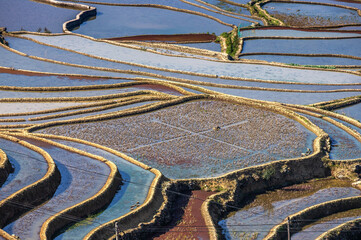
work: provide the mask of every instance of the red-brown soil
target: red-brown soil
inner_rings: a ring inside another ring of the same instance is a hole
[[[192,197],[179,197],[176,202],[174,210],[172,213],[173,218],[172,222],[164,233],[153,238],[157,240],[176,239],[203,239],[201,240],[209,239],[209,235],[207,227],[203,217],[201,213],[201,206],[206,198],[214,194],[214,192],[208,192],[200,190],[190,192]]]
[[[129,36],[125,37],[109,38],[106,40],[119,41],[143,41],[162,42],[173,42],[177,43],[186,42],[210,42],[215,40],[217,36],[210,34],[176,34],[172,35],[147,35]]]

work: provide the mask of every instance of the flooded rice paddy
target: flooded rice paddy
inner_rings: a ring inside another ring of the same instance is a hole
[[[68,151],[48,144],[34,142],[35,145],[39,145],[49,153],[53,158],[62,176],[62,179],[58,188],[53,197],[49,201],[25,215],[24,215],[5,228],[5,230],[11,234],[15,234],[25,239],[32,239],[37,238],[43,223],[54,214],[83,201],[89,198],[98,192],[105,183],[110,172],[109,166],[97,160],[74,153]],[[98,174],[89,174],[89,172],[95,172]]]
[[[350,183],[346,181],[327,179],[308,182],[303,184],[286,187],[282,189],[261,194],[249,200],[249,203],[240,210],[232,214],[225,219],[220,221],[219,225],[223,228],[223,232],[227,239],[238,239],[243,236],[254,239],[261,239],[265,237],[272,227],[282,222],[288,216],[298,212],[308,207],[321,203],[332,200],[360,195],[361,191],[351,187]]]
[[[218,238],[235,239],[262,239],[270,229],[291,214],[323,202],[360,195],[360,190],[352,187],[349,180],[320,179],[278,189],[262,178],[262,194],[251,193],[236,212],[224,205],[233,193],[242,192],[241,171],[253,171],[251,167],[269,164],[276,166],[275,161],[301,158],[309,179],[316,178],[315,163],[325,169],[323,178],[331,174],[324,160],[349,160],[361,158],[361,143],[357,138],[323,119],[300,113],[330,136],[330,153],[325,147],[313,157],[316,134],[311,132],[308,120],[301,118],[291,119],[282,114],[296,115],[281,104],[305,105],[344,98],[359,96],[361,91],[360,56],[361,17],[357,11],[361,4],[354,1],[316,0],[319,4],[270,2],[260,6],[282,22],[284,26],[257,9],[257,2],[213,0],[104,0],[84,2],[81,11],[77,1],[47,2],[24,0],[0,1],[0,149],[6,153],[14,171],[7,170],[0,161],[0,173],[8,177],[0,189],[0,216],[4,210],[1,204],[11,195],[19,197],[19,192],[43,177],[50,168],[43,155],[37,153],[41,149],[52,157],[62,177],[53,197],[28,208],[24,214],[1,228],[6,232],[24,239],[40,239],[39,233],[45,222],[60,212],[77,204],[84,210],[84,201],[90,199],[102,189],[110,189],[106,182],[111,172],[108,164],[114,164],[122,179],[122,185],[99,204],[106,205],[92,215],[73,215],[70,223],[48,239],[86,239],[97,227],[108,225],[112,227],[99,229],[105,238],[114,238],[114,221],[121,221],[121,230],[127,230],[126,237],[137,239],[209,239],[211,222],[223,229]],[[297,239],[312,239],[340,224],[360,217],[359,208],[319,219],[291,237]],[[360,103],[332,110],[360,121]],[[62,24],[93,8],[97,14],[84,18],[81,23]],[[62,144],[64,148],[46,143],[46,138]],[[347,175],[353,182],[361,179],[353,172]],[[183,190],[167,192],[171,183]],[[356,130],[359,134],[359,128],[337,119],[333,119]],[[345,167],[354,168],[356,163],[344,161]],[[56,134],[52,138],[37,133]],[[212,189],[204,185],[208,181],[214,185]],[[16,136],[22,140],[9,139],[5,136]],[[136,225],[142,229],[144,236],[137,232]],[[86,142],[63,137],[71,137],[90,141]],[[37,140],[30,140],[34,135],[41,137]],[[166,210],[159,209],[163,202]],[[98,156],[107,159],[100,162]],[[32,145],[24,147],[25,141]],[[296,175],[286,177],[298,179]]]
[[[295,26],[320,26],[327,25],[325,26],[339,25],[353,23],[361,23],[361,16],[359,16],[356,10],[347,9],[339,7],[309,4],[292,3],[274,2],[264,4],[263,9],[267,10],[271,15],[279,19],[287,24]]]

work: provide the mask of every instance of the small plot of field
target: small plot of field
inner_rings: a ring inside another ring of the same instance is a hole
[[[361,217],[361,209],[353,209],[348,211],[337,213],[321,219],[311,224],[304,227],[301,231],[297,233],[292,235],[292,240],[315,239],[320,235],[325,232],[340,225],[349,221],[357,219]]]
[[[330,158],[337,160],[355,159],[361,157],[361,143],[356,139],[341,129],[329,123],[318,118],[311,117],[307,116],[311,121],[321,128],[327,133],[328,133],[331,139],[331,147]]]
[[[14,102],[12,103],[0,103],[0,108],[1,114],[8,113],[21,113],[32,112],[36,111],[47,110],[64,107],[77,106],[81,105],[86,104],[86,102],[81,103],[67,102],[54,102],[34,103],[28,103]],[[9,118],[13,118],[15,117],[11,117]]]
[[[361,48],[359,44],[358,44],[361,40],[361,38],[357,38],[353,39],[314,39],[310,40],[300,39],[255,39],[245,40],[243,48],[242,53],[271,53],[304,54],[339,54],[355,56],[361,56]],[[353,46],[351,47],[344,47],[346,46]]]
[[[240,59],[251,59],[262,60],[270,62],[279,62],[288,64],[293,65],[297,64],[302,65],[318,67],[316,66],[318,65],[361,65],[361,60],[354,59],[350,58],[325,57],[312,57],[292,56],[272,55],[268,55],[259,54],[255,55],[251,55],[241,56]]]
[[[354,0],[349,1],[339,0],[316,0],[312,2],[322,3],[333,4],[345,6],[356,8],[361,8],[361,3]],[[304,1],[306,2],[310,0],[298,0],[300,1]]]
[[[184,178],[217,176],[230,171],[241,168],[280,159],[300,156],[307,148],[311,148],[311,140],[313,136],[298,123],[281,115],[250,107],[213,101],[198,101],[164,109],[153,113],[97,123],[89,123],[78,125],[61,126],[43,130],[42,132],[76,137],[99,143],[124,152],[149,165],[160,170],[167,176],[173,178]]]
[[[361,34],[357,33],[347,32],[349,33],[341,32],[324,31],[308,30],[295,30],[291,29],[273,28],[267,27],[269,28],[263,29],[265,28],[254,29],[244,30],[240,31],[240,37],[346,37],[361,36]]]
[[[251,239],[262,239],[272,227],[282,222],[284,218],[308,207],[324,202],[337,199],[360,195],[361,191],[352,187],[350,182],[339,180],[328,179],[324,180],[319,180],[291,186],[262,194],[249,198],[249,202],[241,210],[231,214],[224,220],[220,221],[219,224],[223,229],[223,233],[227,239],[240,239],[240,237],[248,237]]]
[[[42,142],[31,141],[35,144],[38,145],[45,150],[51,155],[59,170],[61,175],[61,182],[51,199],[44,204],[38,207],[34,210],[24,215],[9,225],[4,228],[4,230],[11,234],[19,236],[23,239],[38,239],[41,226],[50,216],[67,208],[75,205],[89,198],[97,193],[103,186],[107,180],[110,170],[108,166],[104,163],[91,158],[70,152],[57,147],[52,146]],[[35,161],[30,161],[34,165],[40,165],[42,164]]]
[[[215,193],[209,192],[199,190],[193,191],[182,196],[178,196],[171,213],[172,217],[171,223],[167,224],[167,228],[161,227],[157,230],[154,238],[152,238],[156,240],[179,239],[208,239],[209,237],[208,229],[201,212],[201,207],[206,198]]]
[[[268,11],[268,13],[284,22],[285,24],[293,26],[328,26],[345,24],[356,23],[361,23],[361,18],[355,10],[351,10],[338,7],[306,4],[274,2],[264,4],[263,8]]]
[[[210,43],[193,43],[183,44],[179,44],[179,45],[191,47],[196,48],[204,49],[214,51],[220,52],[221,50],[220,44],[218,43],[212,42],[208,42]]]
[[[336,110],[335,112],[351,117],[359,121],[361,121],[361,103],[354,105],[340,109]]]
[[[115,79],[99,78],[84,77],[72,77],[56,75],[36,74],[29,74],[25,72],[7,71],[0,69],[0,85],[8,86],[27,87],[47,87],[70,86],[80,86],[102,84],[112,84],[125,82],[130,80]]]
[[[220,0],[202,0],[205,2],[213,5],[224,10],[234,13],[244,14],[246,15],[250,15],[250,13],[248,9],[244,7],[237,6]],[[240,4],[246,4],[249,2],[246,0],[240,0],[242,1],[237,0],[239,1],[234,1],[235,3]],[[200,3],[196,0],[191,0],[191,2],[198,3]],[[229,2],[231,2],[230,0]]]
[[[37,31],[45,32],[46,30],[59,33],[63,32],[62,24],[67,21],[74,18],[79,12],[78,10],[74,10],[65,8],[60,8],[45,4],[27,0],[17,0],[7,1],[1,0],[0,19],[1,27],[7,27],[7,31],[17,31],[24,30],[36,32]]]

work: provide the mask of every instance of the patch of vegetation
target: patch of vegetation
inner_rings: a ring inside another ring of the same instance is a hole
[[[262,178],[266,180],[269,180],[275,173],[276,172],[274,167],[270,167],[265,169],[262,171]]]
[[[335,69],[337,68],[333,66],[317,65],[306,65],[291,63],[287,64],[286,65],[292,66],[307,67],[317,68],[326,69]]]
[[[234,32],[231,33],[225,32],[220,35],[227,40],[225,40],[226,46],[226,53],[231,56],[234,57],[237,51],[238,51],[239,45],[239,37],[236,30],[235,34]]]

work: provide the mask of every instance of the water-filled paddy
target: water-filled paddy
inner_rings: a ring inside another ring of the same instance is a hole
[[[62,176],[60,184],[53,196],[49,201],[23,216],[4,228],[4,230],[11,234],[15,234],[24,239],[35,239],[39,238],[39,232],[42,225],[50,216],[56,213],[83,201],[89,198],[98,192],[102,188],[106,181],[110,172],[109,167],[104,163],[91,158],[80,155],[40,142],[34,142],[34,144],[39,145],[49,153],[53,158]]]
[[[66,73],[88,75],[103,76],[126,77],[134,77],[134,75],[124,74],[111,72],[107,72],[95,70],[74,67],[42,61],[33,59],[17,54],[13,52],[9,51],[2,47],[0,47],[0,55],[2,56],[0,59],[0,66],[4,67],[8,67],[10,68],[27,70],[44,72],[49,73]]]
[[[99,5],[93,4],[93,6],[97,7],[97,15],[95,19],[89,20],[81,25],[79,28],[74,30],[74,32],[91,36],[97,38],[105,38],[126,36],[150,34],[174,34],[189,33],[212,32],[219,34],[223,32],[231,30],[231,28],[208,18],[196,15],[175,11],[168,10],[164,9],[147,7],[122,7]]]
[[[248,9],[244,7],[241,7],[236,5],[230,4],[232,1],[229,1],[229,3],[218,0],[202,0],[205,2],[213,5],[219,8],[227,11],[233,13],[237,13],[241,14],[250,15],[250,13]],[[236,3],[246,4],[249,2],[246,0],[242,0],[238,1],[234,1]],[[192,0],[191,2],[200,3],[196,0]]]
[[[352,39],[286,39],[250,39],[245,41],[243,46],[242,53],[255,53],[259,52],[266,53],[285,53],[290,54],[294,53],[301,54],[340,54],[361,57],[361,46],[358,44],[361,40],[361,38],[354,38]],[[344,47],[346,46],[353,46],[351,47]]]
[[[337,127],[332,124],[318,118],[307,116],[311,121],[321,128],[327,133],[328,133],[331,139],[331,146],[330,159],[341,160],[361,158],[361,143],[356,139],[341,129]]]
[[[48,165],[46,161],[42,155],[19,144],[11,141],[0,138],[0,147],[7,155],[14,169],[14,172],[10,174],[5,182],[0,189],[0,201],[8,197],[12,194],[33,183],[37,181],[43,177],[47,171]]]
[[[269,28],[265,29],[259,28],[261,29],[255,29],[243,30],[239,32],[241,33],[240,37],[294,37],[349,37],[360,36],[360,34],[358,33],[346,32],[327,31],[303,30],[285,29]]]
[[[41,132],[70,136],[96,142],[126,153],[143,162],[163,172],[167,177],[176,178],[205,177],[217,176],[232,170],[280,159],[300,156],[307,148],[311,148],[313,135],[303,128],[300,124],[280,115],[249,107],[219,102],[207,101],[197,101],[138,116],[124,118],[96,123],[90,123],[78,125],[61,126],[43,130]],[[221,127],[219,131],[213,129],[217,126]]]
[[[361,77],[355,75],[344,73],[326,71],[294,69],[263,65],[217,62],[195,59],[171,57],[136,50],[113,45],[101,42],[97,42],[76,36],[66,36],[48,37],[32,35],[25,35],[37,40],[51,44],[66,47],[77,51],[108,58],[142,64],[150,66],[207,74],[213,74],[227,76],[251,78],[268,80],[283,81],[309,82],[318,83],[328,83],[332,80],[333,83],[341,83],[360,82]]]
[[[25,116],[26,120],[25,122],[0,122],[0,126],[3,125],[27,124],[37,124],[54,121],[63,121],[67,120],[84,118],[89,117],[96,117],[102,115],[102,114],[113,113],[124,110],[142,106],[153,103],[154,102],[150,102],[146,101],[147,102],[142,102],[123,106],[100,110],[94,109],[96,108],[82,109],[83,110],[89,110],[89,111],[85,113],[81,113],[81,112],[76,113],[77,110],[64,111],[59,113],[60,114],[65,114],[62,116],[57,116],[58,113],[50,114],[45,114],[47,115],[41,114],[32,115],[29,117]],[[34,118],[37,117],[51,117],[51,118],[43,120],[30,119],[30,118]],[[75,114],[71,113],[75,112]],[[8,118],[12,118],[14,117],[10,117]],[[5,119],[7,118],[3,118],[1,119]]]
[[[16,74],[15,72],[11,73],[1,73],[0,69],[0,85],[6,86],[29,87],[48,87],[71,86],[82,86],[91,85],[108,84],[112,84],[124,82],[129,82],[130,80],[117,79],[101,78],[80,77],[70,77],[58,75],[45,75],[40,74],[36,75],[37,74],[31,75],[33,74],[26,75],[26,73],[20,73]]]
[[[345,24],[352,23],[361,23],[361,17],[357,13],[357,11],[348,9],[330,6],[317,5],[311,4],[288,3],[278,2],[272,2],[264,5],[263,9],[267,10],[271,15],[279,19],[289,25],[296,26],[328,26]]]
[[[335,112],[351,117],[357,120],[361,121],[361,103],[353,105],[347,107],[335,110]]]
[[[25,0],[0,0],[0,19],[1,27],[7,27],[7,31],[18,31],[23,30],[35,32],[39,30],[44,33],[46,27],[46,29],[54,33],[58,33],[63,32],[62,26],[64,22],[75,18],[79,11],[65,8],[56,7],[46,4],[33,1]]]
[[[350,7],[357,8],[361,9],[361,3],[354,0],[349,0],[351,1],[345,0],[317,0],[313,2],[323,3],[339,5],[346,6]],[[302,1],[309,1],[307,0],[299,0]]]
[[[354,209],[347,211],[338,213],[330,215],[330,216],[320,219],[310,225],[305,226],[301,231],[297,233],[292,235],[292,240],[312,239],[316,239],[318,236],[327,231],[349,221],[357,219],[361,217],[361,209]]]
[[[248,203],[240,210],[230,215],[225,219],[220,221],[219,224],[223,229],[223,233],[227,239],[238,239],[242,234],[249,237],[253,235],[257,239],[261,239],[266,236],[268,231],[274,226],[282,222],[284,218],[308,207],[324,202],[337,199],[360,195],[361,191],[351,187],[350,183],[346,181],[329,179],[327,180],[321,180],[313,181],[302,184],[292,186],[258,195],[250,199]]]
[[[319,93],[308,93],[286,92],[266,91],[237,89],[225,88],[213,87],[203,86],[204,88],[216,91],[227,94],[231,94],[231,95],[243,97],[268,101],[272,101],[284,103],[297,104],[310,104],[318,102],[333,100],[334,99],[356,96],[360,94],[359,92],[353,92]]]
[[[262,60],[270,62],[279,62],[289,64],[311,65],[361,65],[361,60],[354,59],[350,58],[326,57],[314,57],[292,56],[272,55],[268,55],[258,54],[256,55],[251,55],[241,56],[240,59],[251,59]]]
[[[179,44],[179,45],[191,47],[203,49],[214,51],[220,52],[221,51],[221,47],[219,43],[211,42],[207,43],[193,43],[183,44]]]
[[[141,205],[143,203],[148,193],[149,187],[154,177],[154,174],[128,162],[124,159],[108,152],[88,145],[62,140],[54,140],[63,144],[83,150],[87,152],[101,156],[111,161],[116,164],[122,177],[124,183],[119,191],[117,192],[109,206],[103,211],[95,216],[77,224],[73,227],[66,230],[55,239],[74,239],[74,237],[81,239],[89,232],[100,224],[105,223],[121,216],[129,212],[132,205],[135,205],[138,201]]]

